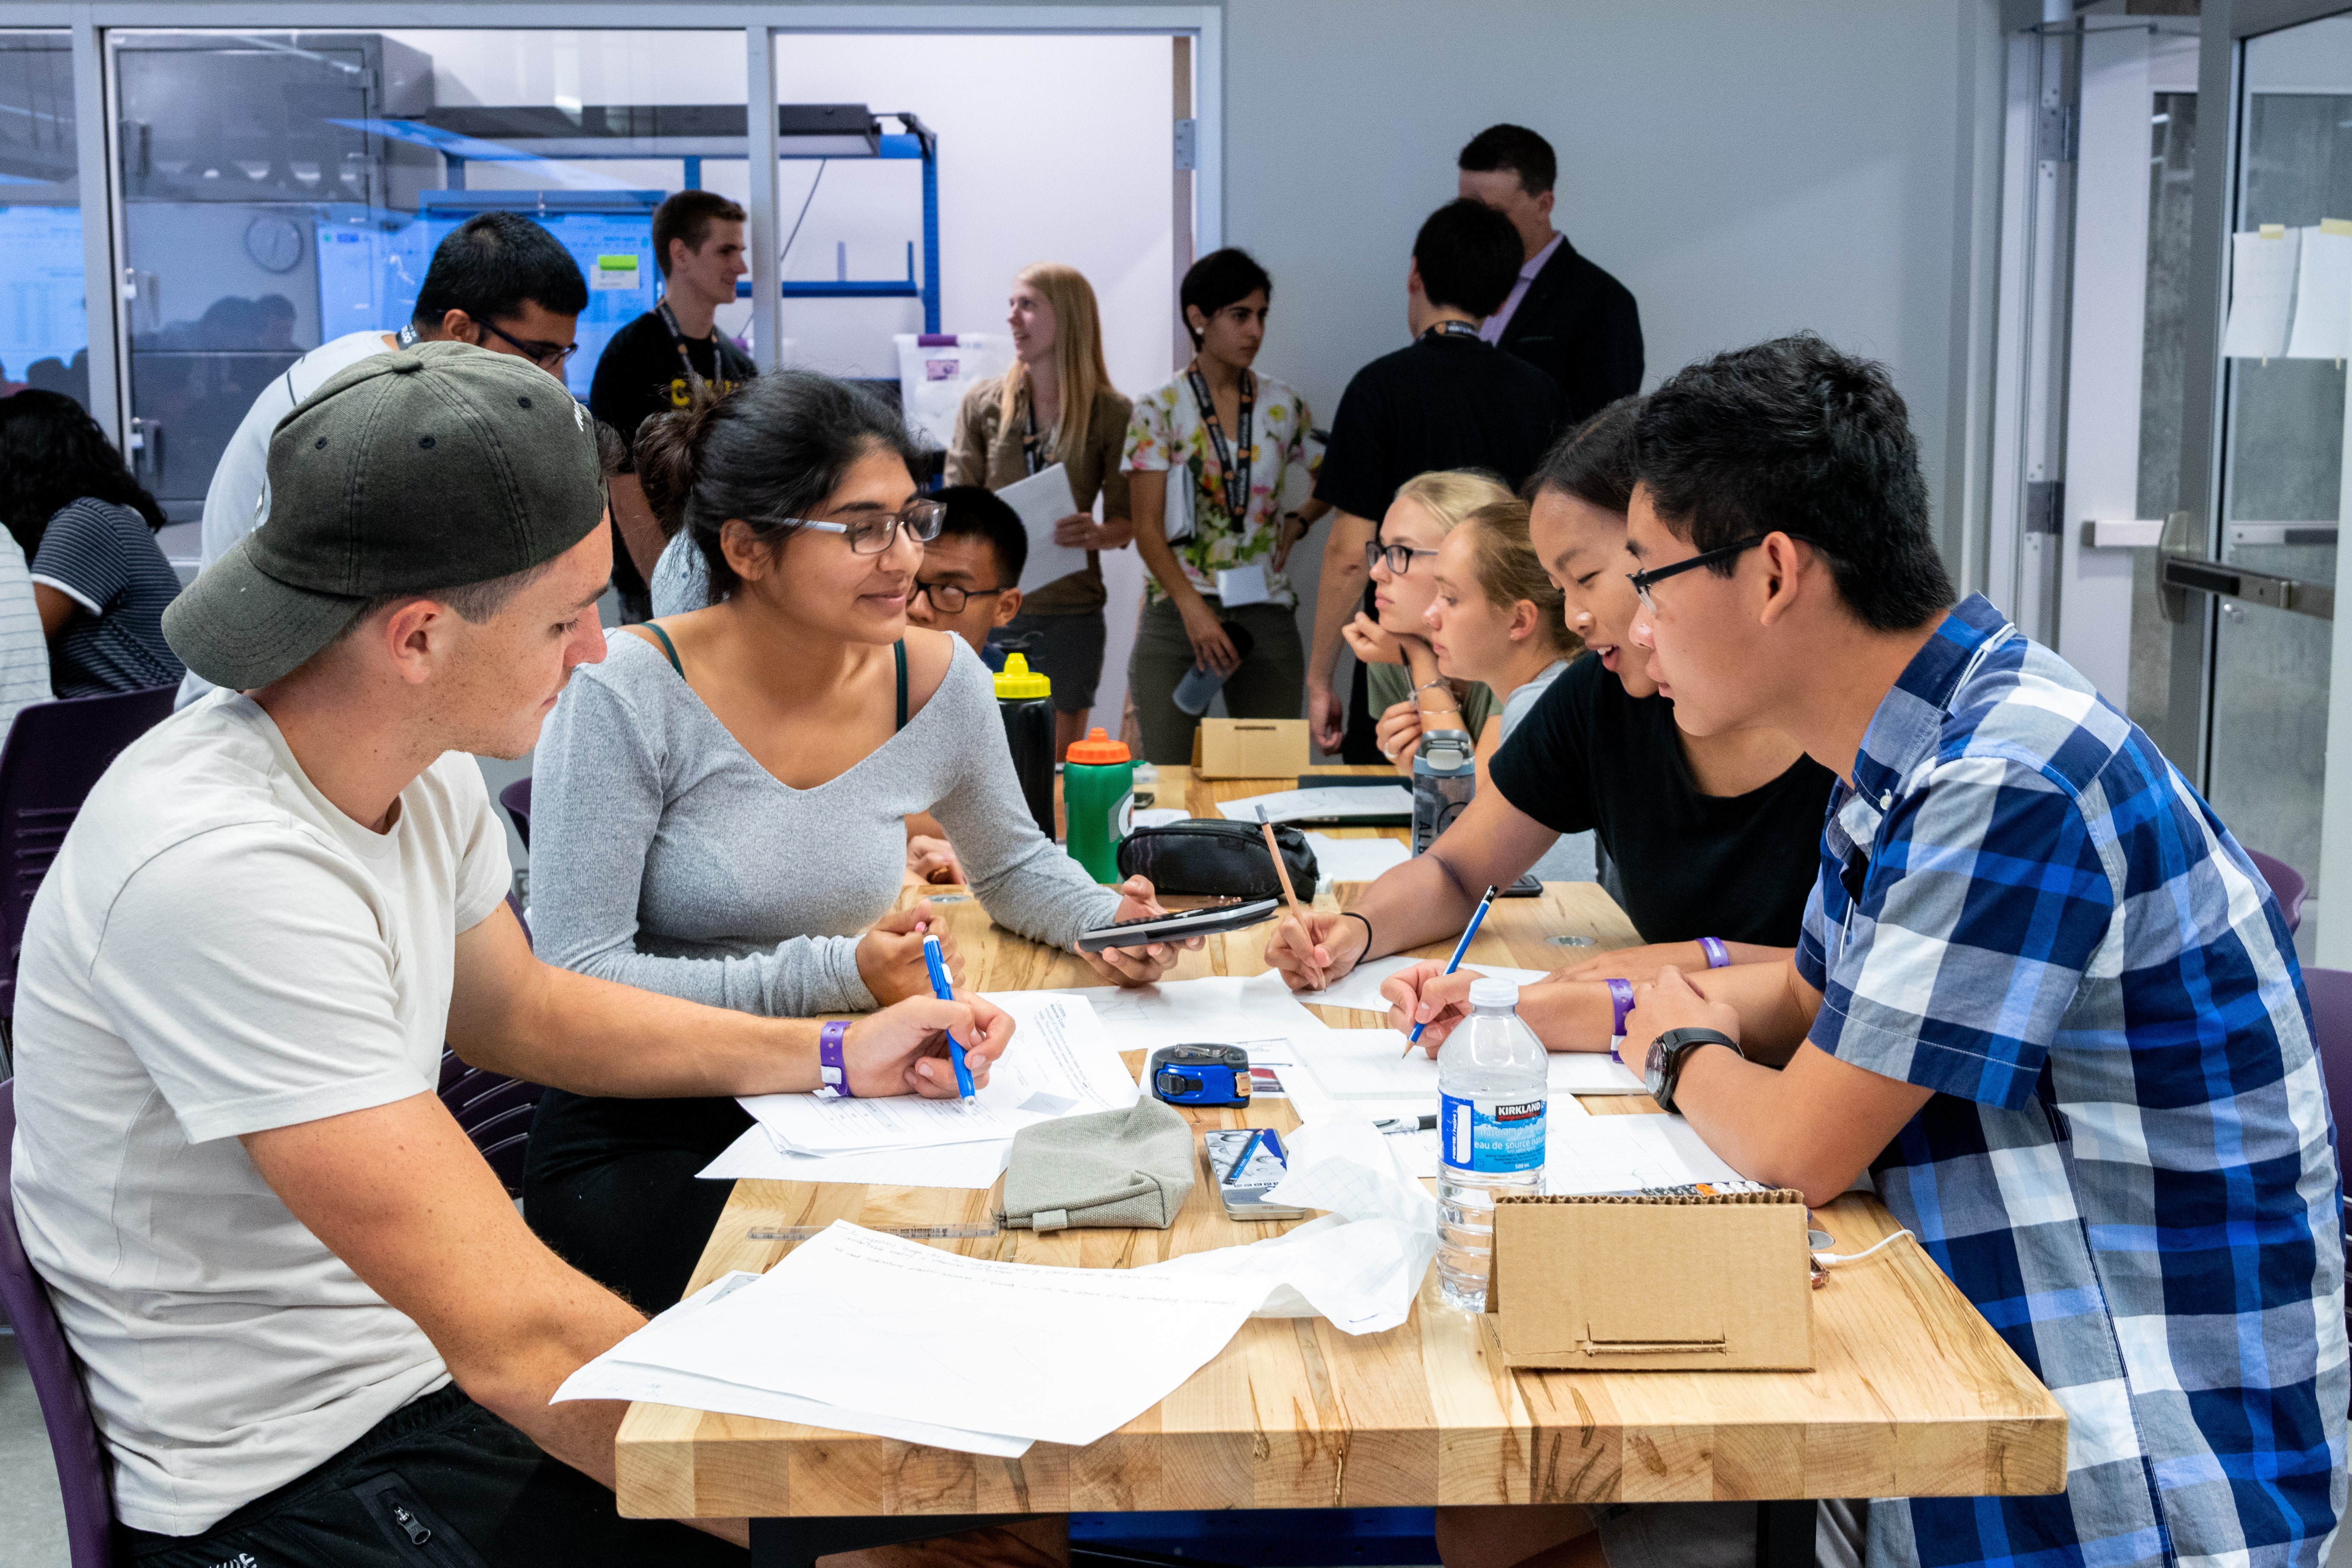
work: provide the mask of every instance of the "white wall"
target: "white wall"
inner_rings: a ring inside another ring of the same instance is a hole
[[[1632,289],[1641,305],[1650,384],[1693,358],[1802,327],[1889,363],[1908,403],[1940,509],[1952,336],[1953,261],[1967,241],[1956,227],[1962,0],[1785,0],[1766,6],[1748,0],[1456,0],[1441,9],[1389,0],[1230,0],[1226,11],[1225,236],[1266,264],[1276,284],[1264,367],[1298,385],[1324,421],[1357,365],[1403,342],[1403,278],[1412,234],[1426,212],[1454,194],[1454,155],[1477,129],[1506,119],[1536,128],[1559,150],[1560,226],[1577,247]]]

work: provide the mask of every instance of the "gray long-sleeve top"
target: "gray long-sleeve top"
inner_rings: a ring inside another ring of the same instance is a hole
[[[765,1016],[803,1016],[874,1008],[854,961],[856,935],[891,907],[904,880],[906,815],[931,810],[951,836],[977,897],[997,922],[1039,941],[1068,948],[1079,931],[1113,920],[1118,900],[1035,828],[1017,784],[987,668],[959,638],[940,689],[889,741],[830,782],[804,791],[782,784],[745,751],[656,649],[635,635],[614,636],[603,663],[579,668],[544,728],[536,755],[532,805],[531,914],[539,954],[568,969],[692,1000]]]

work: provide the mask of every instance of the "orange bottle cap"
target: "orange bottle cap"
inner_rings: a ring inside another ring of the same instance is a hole
[[[1070,744],[1066,753],[1066,762],[1084,765],[1110,764],[1132,761],[1131,752],[1123,742],[1110,739],[1105,727],[1093,727],[1086,739]]]

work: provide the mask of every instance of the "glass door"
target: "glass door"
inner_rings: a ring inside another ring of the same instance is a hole
[[[0,30],[0,253],[9,259],[0,280],[0,396],[30,385],[62,393],[89,406],[89,335],[85,305],[85,255],[80,207],[70,44],[66,32]]]

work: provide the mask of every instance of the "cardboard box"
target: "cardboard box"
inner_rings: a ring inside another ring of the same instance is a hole
[[[1814,1361],[1809,1215],[1800,1194],[1782,1192],[1699,1196],[1504,1196],[1496,1202],[1486,1327],[1507,1365],[1589,1370],[1811,1370]]]
[[[1203,718],[1194,737],[1192,767],[1195,776],[1209,779],[1289,779],[1306,772],[1309,766],[1308,727],[1306,720],[1244,720]]]

